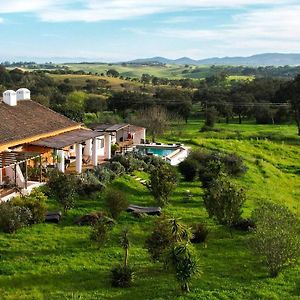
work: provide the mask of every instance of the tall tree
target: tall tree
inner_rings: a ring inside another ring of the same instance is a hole
[[[262,257],[264,262],[268,269],[271,277],[276,277],[283,268],[294,263],[299,255],[300,253],[299,230],[297,230],[298,222],[297,218],[285,207],[269,202],[264,203],[253,212],[252,217],[255,222],[256,226],[251,244],[254,251]]]
[[[295,119],[298,129],[298,135],[300,135],[300,73],[294,80],[282,85],[276,95],[278,100],[281,101],[289,101],[292,107]]]
[[[153,106],[153,107],[139,111],[136,117],[132,120],[135,124],[143,126],[147,128],[147,133],[152,136],[152,140],[155,141],[157,137],[161,135],[165,132],[169,125],[169,117],[167,112],[163,107],[157,106]]]

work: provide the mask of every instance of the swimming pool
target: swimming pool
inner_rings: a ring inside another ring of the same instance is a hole
[[[161,157],[170,164],[174,166],[178,165],[181,162],[187,157],[189,152],[189,148],[185,147],[183,146],[185,145],[157,145],[153,144],[149,145],[142,144],[138,145],[137,145],[135,150],[139,153],[143,155],[157,155]]]
[[[162,146],[149,146],[139,145],[136,147],[138,152],[144,155],[152,155],[150,154],[157,155],[163,157],[170,155],[172,153],[178,149],[178,147],[171,147],[160,145]]]

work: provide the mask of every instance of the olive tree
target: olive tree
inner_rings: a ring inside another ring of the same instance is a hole
[[[157,137],[158,137],[164,133],[167,129],[169,125],[170,119],[167,111],[164,107],[158,106],[153,106],[146,109],[139,111],[137,115],[135,120],[133,120],[133,123],[147,128],[147,133],[151,136],[153,141],[155,141]]]
[[[76,190],[78,183],[76,177],[62,173],[57,171],[53,171],[50,175],[49,180],[47,184],[48,187],[50,192],[50,195],[56,199],[62,206],[65,213],[69,210],[74,207],[75,203],[75,199],[76,195],[77,195]]]
[[[175,188],[177,184],[178,177],[175,168],[167,164],[160,164],[162,165],[155,167],[157,168],[153,168],[150,174],[150,182],[149,189],[160,205],[163,205],[168,203],[168,199],[171,193]]]
[[[231,228],[231,226],[240,220],[242,212],[242,206],[246,199],[245,193],[242,188],[237,187],[234,183],[230,181],[226,175],[221,175],[214,179],[211,183],[206,191],[204,202],[205,206],[210,217],[214,218],[219,224],[225,225]]]
[[[263,258],[263,261],[267,268],[271,277],[276,277],[283,268],[294,263],[299,254],[300,245],[299,240],[299,233],[297,229],[297,218],[286,207],[276,204],[270,202],[266,202],[258,208],[253,211],[252,216],[253,220],[255,221],[256,227],[251,243],[252,249]]]

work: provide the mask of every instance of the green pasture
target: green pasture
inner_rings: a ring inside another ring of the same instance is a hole
[[[203,223],[209,227],[208,243],[196,245],[195,251],[202,274],[192,281],[190,294],[182,295],[174,277],[164,270],[161,264],[151,262],[144,246],[156,217],[150,216],[137,219],[124,211],[114,228],[106,245],[100,247],[89,240],[90,228],[74,225],[74,221],[83,214],[104,209],[102,193],[79,199],[75,208],[69,212],[60,224],[41,224],[23,229],[12,235],[0,233],[0,299],[115,299],[120,300],[145,299],[242,300],[246,299],[293,300],[300,299],[300,265],[285,270],[276,278],[270,278],[266,269],[260,262],[260,258],[252,254],[247,245],[252,234],[233,231],[233,238],[224,227],[215,224],[208,216],[203,204],[203,191],[199,182],[188,183],[181,181],[171,197],[170,204],[163,209],[166,214],[178,218],[186,224]],[[244,210],[244,216],[248,217],[255,206],[265,199],[286,205],[300,218],[300,139],[295,126],[283,126],[243,124],[217,124],[218,131],[199,133],[202,122],[193,119],[187,125],[171,128],[161,140],[169,142],[181,142],[195,149],[200,148],[230,152],[235,152],[243,157],[249,171],[242,177],[236,180],[247,192],[247,200]],[[119,235],[124,226],[129,227],[131,244],[129,252],[129,262],[134,266],[136,273],[134,287],[126,289],[112,288],[110,284],[110,269],[122,261],[123,252],[118,243]],[[155,201],[146,188],[131,176],[125,175],[113,182],[112,187],[123,191],[131,203],[150,206],[155,205]],[[184,196],[188,189],[193,195],[193,199],[187,202]],[[56,202],[49,200],[50,210],[57,209]],[[147,174],[140,172],[136,174],[142,178],[147,178]]]

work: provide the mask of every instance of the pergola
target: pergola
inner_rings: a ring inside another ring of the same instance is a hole
[[[76,157],[76,169],[77,173],[81,173],[82,171],[83,149],[84,151],[83,145],[85,145],[85,149],[87,149],[88,155],[92,157],[92,164],[97,167],[98,161],[98,139],[103,136],[107,140],[107,144],[110,152],[110,143],[108,139],[110,139],[109,135],[103,132],[99,132],[88,129],[81,128],[75,130],[69,131],[58,135],[40,139],[36,141],[30,143],[31,145],[51,149],[57,150],[59,159],[58,169],[62,172],[65,172],[65,161],[64,148],[70,146],[75,145]],[[110,159],[110,153],[108,156]]]
[[[2,169],[10,168],[13,167],[14,169],[14,174],[15,184],[16,186],[17,176],[17,170],[16,166],[22,163],[25,163],[25,188],[27,188],[28,176],[28,172],[27,161],[31,160],[36,159],[38,158],[40,162],[40,182],[42,179],[42,170],[41,157],[41,153],[33,152],[25,152],[9,151],[5,151],[0,153],[0,182],[2,182]]]

